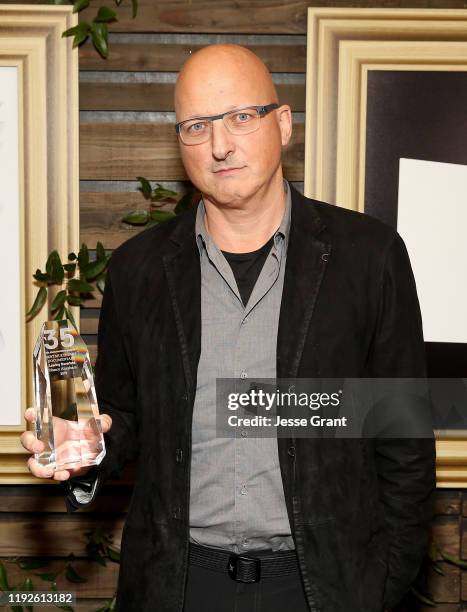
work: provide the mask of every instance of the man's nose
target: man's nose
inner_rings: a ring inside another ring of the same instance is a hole
[[[232,135],[228,130],[222,120],[217,120],[212,122],[212,132],[211,137],[212,153],[215,158],[221,160],[225,159],[235,148]]]

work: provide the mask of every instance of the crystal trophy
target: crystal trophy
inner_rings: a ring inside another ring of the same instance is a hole
[[[36,459],[43,467],[52,467],[56,470],[98,465],[105,456],[105,444],[100,422],[95,389],[88,349],[77,331],[69,321],[65,320],[44,322],[33,352],[33,369],[34,401],[36,413],[35,429],[36,437],[44,443],[45,449],[40,453],[34,454]]]

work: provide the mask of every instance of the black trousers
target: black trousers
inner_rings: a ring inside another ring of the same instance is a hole
[[[224,573],[189,564],[185,598],[184,612],[283,612],[287,610],[291,612],[309,612],[299,572],[293,574],[270,578],[264,578],[255,583],[247,583],[237,582],[231,579],[227,572]]]

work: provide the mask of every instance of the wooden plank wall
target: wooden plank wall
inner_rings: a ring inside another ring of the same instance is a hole
[[[137,189],[136,176],[141,175],[181,193],[187,188],[186,177],[180,161],[173,127],[174,117],[172,95],[177,71],[192,51],[212,42],[236,42],[250,47],[266,62],[277,85],[281,101],[289,103],[294,111],[294,137],[284,156],[285,175],[300,189],[303,185],[306,35],[306,6],[412,7],[425,8],[466,8],[465,0],[388,0],[343,2],[292,0],[193,0],[187,1],[141,0],[138,16],[133,21],[128,0],[119,12],[119,21],[111,26],[109,59],[101,59],[88,41],[80,50],[80,217],[81,239],[92,247],[99,239],[109,251],[140,230],[121,224],[124,213],[145,204]],[[76,567],[89,581],[72,587],[80,597],[79,610],[93,611],[114,592],[119,565],[111,564],[104,568],[84,560],[84,531],[97,526],[113,533],[118,545],[131,486],[111,483],[105,487],[97,503],[85,512],[67,516],[59,485],[0,486],[0,556],[4,561],[16,556],[47,555],[50,559],[50,571],[62,564],[71,551],[77,556]],[[467,559],[467,539],[462,527],[467,520],[467,496],[460,491],[439,491],[434,534],[447,551]],[[467,576],[458,569],[444,563],[445,577],[432,572],[430,586],[441,611],[451,612],[467,609]],[[82,331],[95,357],[100,298],[82,308]],[[93,17],[99,5],[113,6],[111,1],[97,0],[81,14],[83,19]],[[17,583],[25,573],[8,561],[10,580]],[[412,602],[403,610],[426,609]],[[65,589],[71,586],[61,579],[58,586]]]

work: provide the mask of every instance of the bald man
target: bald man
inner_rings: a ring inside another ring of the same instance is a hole
[[[375,440],[283,436],[257,437],[244,426],[226,438],[216,433],[216,380],[334,377],[425,377],[425,358],[420,312],[409,259],[402,239],[394,229],[366,215],[304,197],[284,179],[280,156],[292,137],[291,107],[280,103],[268,69],[251,51],[236,45],[211,45],[192,55],[184,64],[175,88],[176,132],[186,174],[203,195],[194,209],[137,235],[112,253],[100,318],[96,383],[99,406],[105,417],[107,455],[99,468],[62,475],[70,511],[91,502],[105,479],[116,476],[127,461],[137,457],[137,477],[124,529],[116,609],[120,611],[197,612],[381,612],[394,606],[409,588],[427,548],[435,483],[433,439]]]

